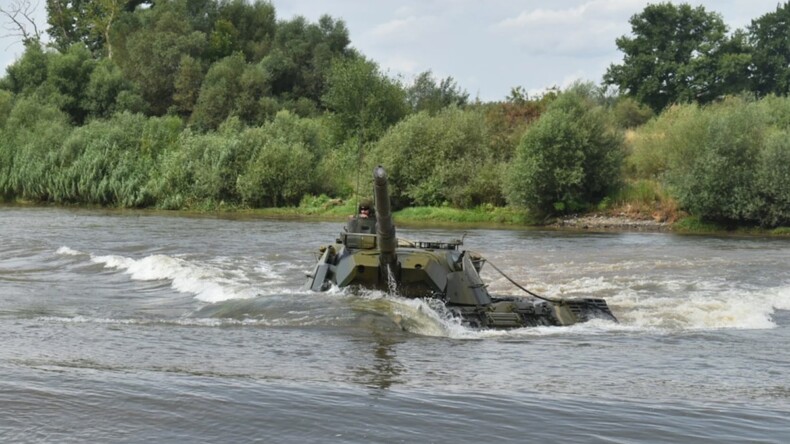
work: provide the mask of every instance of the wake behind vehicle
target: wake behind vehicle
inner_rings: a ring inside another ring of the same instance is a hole
[[[334,285],[338,287],[358,287],[389,292],[408,298],[432,298],[442,301],[450,313],[460,318],[463,324],[476,328],[505,329],[538,326],[565,326],[598,318],[616,321],[605,300],[598,298],[554,299],[540,296],[520,286],[492,264],[490,265],[516,286],[528,293],[531,297],[502,296],[490,295],[479,274],[487,259],[474,252],[462,249],[462,241],[439,242],[427,241],[410,241],[397,238],[391,214],[386,171],[379,165],[374,170],[375,212],[363,205],[359,213],[351,218],[335,243],[320,248],[320,258],[308,280],[307,286],[314,291],[326,291]]]

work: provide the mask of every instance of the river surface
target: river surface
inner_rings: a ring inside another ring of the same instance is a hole
[[[425,303],[368,291],[360,294],[336,290],[316,295],[301,288],[316,259],[317,247],[335,239],[340,223],[179,216],[159,213],[0,207],[0,442],[202,443],[237,442],[293,443],[314,442],[578,442],[787,443],[790,434],[790,240],[753,237],[716,237],[634,233],[578,233],[538,230],[457,229],[399,229],[399,235],[408,239],[451,240],[465,235],[465,248],[477,251],[531,290],[551,296],[592,296],[605,298],[621,323],[597,321],[570,327],[527,328],[509,331],[473,331],[443,317]],[[482,273],[494,294],[519,294],[488,266]]]

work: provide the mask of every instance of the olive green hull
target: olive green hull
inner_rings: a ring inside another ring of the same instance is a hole
[[[409,247],[397,249],[395,265],[382,265],[375,244],[375,236],[369,235],[347,234],[341,238],[341,242],[322,248],[322,255],[308,281],[308,287],[315,291],[325,291],[332,287],[355,287],[392,292],[407,298],[434,298],[442,301],[450,313],[460,318],[463,324],[476,328],[491,328],[504,329],[541,326],[564,326],[595,319],[616,320],[603,299],[595,298],[568,299],[556,302],[545,301],[530,297],[497,297],[489,294],[478,273],[485,261],[472,253],[449,248],[417,248]],[[368,248],[351,248],[344,244],[343,240]]]
[[[486,260],[474,252],[460,250],[461,241],[443,242],[413,242],[397,239],[390,209],[386,173],[381,166],[374,168],[375,214],[367,206],[348,221],[345,230],[335,242],[320,249],[321,256],[306,285],[314,291],[325,291],[332,287],[358,287],[386,291],[408,298],[432,298],[441,300],[452,314],[458,317],[467,325],[478,328],[514,328],[536,326],[564,326],[599,318],[616,321],[604,300],[591,298],[587,299],[553,300],[542,298],[495,297],[489,294],[479,274]]]

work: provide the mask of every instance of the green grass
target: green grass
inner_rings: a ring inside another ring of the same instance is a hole
[[[697,216],[688,216],[676,222],[673,226],[673,231],[680,233],[693,234],[718,234],[757,235],[762,236],[767,235],[785,237],[790,236],[790,227],[780,227],[772,229],[768,229],[755,226],[747,226],[743,225],[735,226],[712,222],[703,220]]]
[[[489,205],[485,205],[470,209],[459,209],[448,207],[414,207],[406,208],[395,213],[394,217],[397,221],[412,222],[435,222],[465,224],[497,224],[530,225],[526,212],[510,208],[496,207]]]
[[[771,234],[782,236],[790,236],[790,227],[779,227],[772,230],[771,229]]]
[[[666,198],[665,194],[658,182],[650,180],[638,180],[625,183],[621,189],[616,192],[612,198],[613,201],[620,204],[627,203],[647,205],[652,205]]]
[[[728,227],[718,224],[712,222],[704,221],[698,216],[689,216],[679,220],[673,224],[673,231],[681,233],[710,234],[724,232],[728,231]]]
[[[420,223],[462,225],[466,224],[479,225],[495,224],[528,226],[537,224],[530,219],[525,211],[502,207],[495,207],[490,204],[472,209],[459,209],[448,207],[410,207],[393,213],[393,217],[398,224]],[[302,218],[326,220],[344,220],[349,216],[355,214],[357,203],[355,199],[333,199],[321,194],[321,196],[305,196],[298,207],[258,208],[246,208],[218,205],[202,206],[204,205],[192,206],[187,210],[180,211],[204,213],[219,212],[236,213],[242,215],[279,218]]]

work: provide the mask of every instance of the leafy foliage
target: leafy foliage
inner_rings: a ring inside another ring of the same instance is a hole
[[[757,219],[761,225],[772,227],[787,226],[790,222],[790,177],[787,173],[787,167],[790,163],[790,133],[786,130],[780,130],[769,135],[766,142],[757,159],[757,168],[756,187],[758,191],[758,201],[760,206],[757,210]]]
[[[246,64],[241,53],[236,53],[212,65],[202,84],[199,96],[192,117],[195,126],[202,129],[215,129],[230,116],[239,116],[246,122],[251,124],[260,123],[261,119],[257,106],[259,100],[268,95],[269,82],[265,72],[259,66]]]
[[[576,211],[602,198],[618,184],[623,154],[621,136],[610,127],[603,108],[595,105],[591,99],[577,91],[569,91],[560,95],[534,125],[527,132],[517,149],[516,156],[510,168],[505,188],[509,203],[529,208],[541,214],[549,214]]]
[[[328,88],[322,100],[329,109],[338,139],[344,140],[355,136],[365,142],[377,139],[391,126],[405,116],[407,112],[404,92],[399,85],[381,74],[376,64],[359,57],[336,60],[328,78]]]
[[[137,6],[144,4],[152,4],[153,0],[47,0],[46,5],[49,27],[46,31],[53,39],[59,49],[64,50],[79,42],[94,52],[98,52],[106,43],[107,32],[113,21],[119,17],[122,12],[133,12]]]
[[[649,106],[657,112],[674,103],[694,101],[706,103],[724,94],[739,92],[748,85],[747,73],[750,59],[743,34],[736,34],[731,38],[727,36],[727,28],[718,14],[706,11],[702,6],[694,8],[687,4],[675,5],[669,2],[649,5],[641,12],[630,19],[633,37],[623,36],[616,40],[617,47],[624,53],[623,64],[610,66],[604,78],[605,83],[618,86],[622,92]]]
[[[455,107],[449,107],[432,116],[426,112],[412,115],[394,127],[375,145],[369,158],[385,166],[390,176],[391,192],[396,206],[412,205],[439,205],[448,204],[459,207],[471,207],[485,203],[497,203],[502,200],[497,172],[502,167],[487,149],[488,135],[484,115],[477,111],[465,111]]]
[[[343,60],[350,54],[347,48],[349,43],[348,32],[343,21],[323,15],[317,24],[310,24],[302,17],[297,17],[292,20],[279,23],[271,52],[261,60],[261,65],[267,72],[271,80],[272,93],[284,101],[295,101],[302,97],[318,103],[326,91],[326,84],[334,60]]]
[[[786,225],[790,220],[790,185],[786,176],[786,162],[790,153],[790,147],[787,143],[788,130],[786,121],[776,119],[777,115],[786,115],[790,99],[769,98],[756,102],[736,98],[705,107],[690,105],[675,107],[637,131],[633,144],[638,174],[664,179],[683,208],[704,219],[725,223],[754,223],[766,226]]]
[[[651,119],[654,115],[653,110],[630,97],[620,97],[614,106],[612,111],[613,117],[617,123],[622,128],[634,128],[642,125]]]
[[[468,100],[469,94],[459,88],[456,82],[450,77],[440,80],[438,85],[433,77],[431,71],[427,71],[418,75],[411,86],[406,89],[406,100],[414,112],[425,111],[434,114],[441,109],[452,105],[459,106],[465,106]]]
[[[768,13],[752,21],[748,29],[750,42],[753,49],[752,61],[754,66],[753,90],[762,96],[770,94],[787,95],[790,91],[790,2],[786,2],[782,5],[778,4],[775,12]]]
[[[200,57],[205,50],[207,44],[205,33],[194,30],[189,21],[185,21],[181,17],[187,15],[186,5],[179,2],[167,2],[142,12],[137,19],[139,23],[138,28],[126,36],[123,47],[118,49],[117,61],[123,70],[126,77],[131,80],[147,104],[150,112],[155,115],[163,115],[174,103],[175,83],[183,56]]]
[[[38,42],[28,42],[25,46],[25,51],[21,58],[14,63],[7,67],[4,79],[4,87],[15,94],[32,94],[42,85],[47,81],[47,70],[49,55],[46,53]]]

